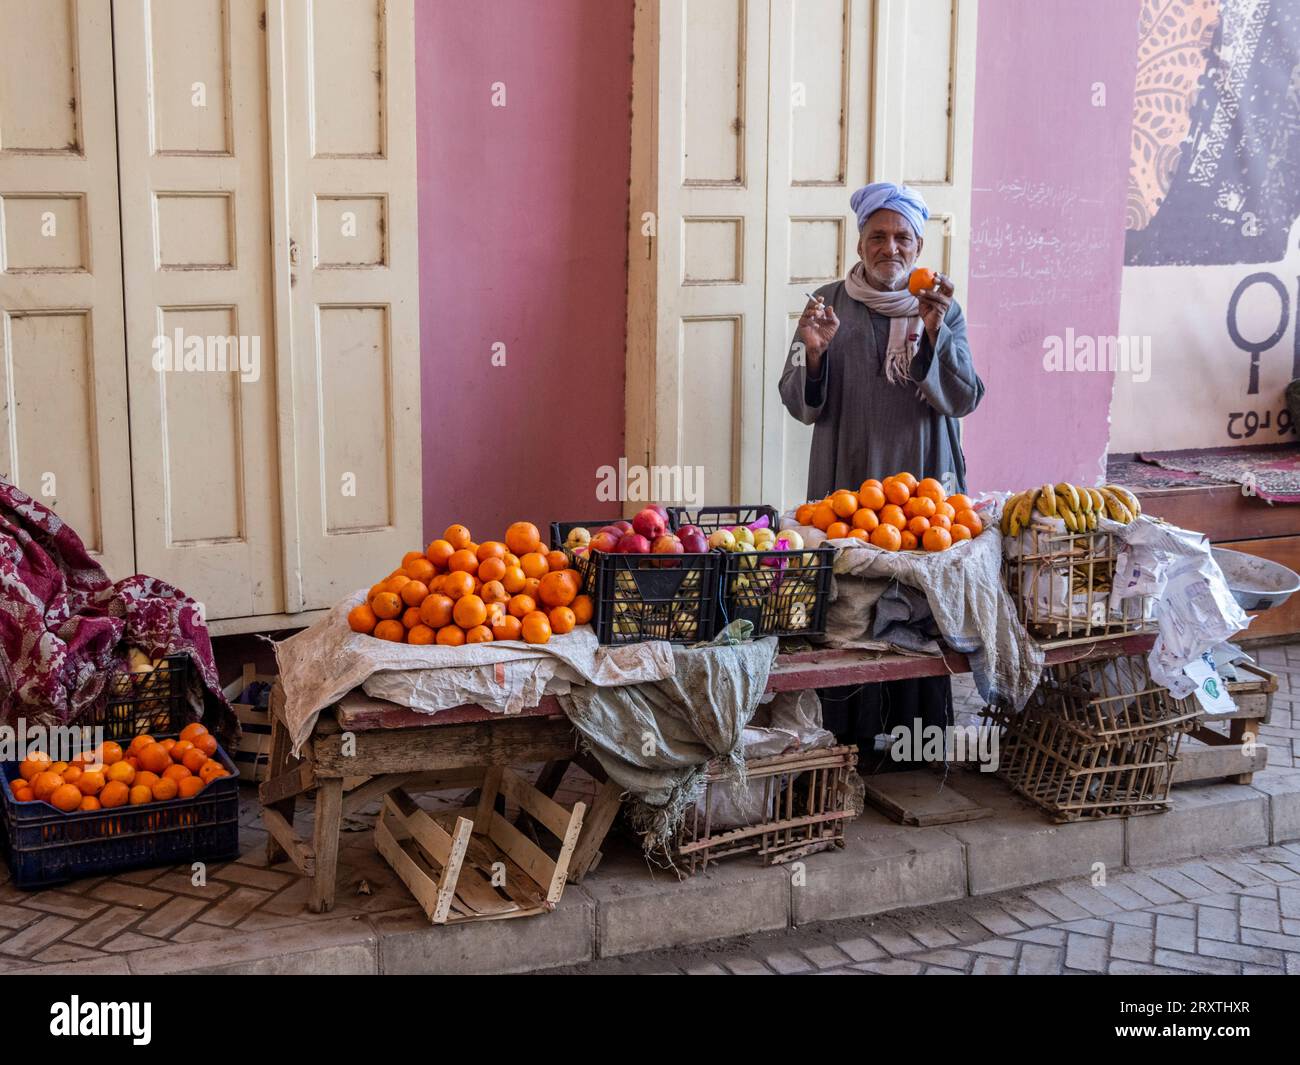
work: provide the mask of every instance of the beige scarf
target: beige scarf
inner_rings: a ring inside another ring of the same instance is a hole
[[[860,259],[852,268],[846,279],[845,290],[850,297],[864,304],[870,309],[891,319],[885,362],[885,378],[892,384],[900,384],[910,380],[910,366],[916,352],[921,333],[920,305],[918,299],[905,288],[887,292],[873,287],[867,281],[864,265]]]

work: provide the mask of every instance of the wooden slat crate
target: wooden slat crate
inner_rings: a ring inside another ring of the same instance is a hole
[[[230,753],[239,770],[242,780],[260,783],[267,779],[271,745],[271,730],[269,710],[236,701],[250,684],[260,681],[273,685],[278,678],[271,674],[258,674],[253,664],[245,663],[241,677],[223,689],[241,726],[241,737]]]
[[[497,767],[486,770],[477,807],[467,807],[432,816],[418,806],[402,787],[386,793],[375,831],[376,848],[408,887],[432,923],[441,924],[531,916],[554,910],[562,895],[571,858],[582,828],[586,805],[577,802],[570,811],[537,790],[522,777],[508,768]],[[553,859],[494,809],[498,794],[521,809],[560,841],[558,856]]]
[[[791,861],[811,853],[844,846],[845,823],[858,814],[852,806],[849,779],[857,763],[857,747],[849,745],[795,752],[747,762],[745,790],[759,813],[748,825],[716,827],[714,818],[725,797],[722,790],[736,788],[735,779],[726,765],[715,764],[709,769],[705,793],[693,809],[687,813],[670,854],[676,864],[685,865],[691,874],[722,858],[744,853],[757,853],[769,865]]]
[[[1169,793],[1181,739],[1201,715],[1195,699],[1177,700],[1151,679],[1145,655],[1133,655],[1100,662],[1067,662],[1049,668],[1028,704],[1018,713],[1004,707],[986,707],[984,716],[1003,729],[998,773],[1014,790],[1049,813],[1057,821],[1110,818],[1160,812],[1169,808]]]

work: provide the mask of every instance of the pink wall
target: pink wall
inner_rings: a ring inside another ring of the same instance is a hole
[[[622,455],[627,201],[630,157],[631,0],[417,0],[416,21],[424,495],[426,539],[453,521],[465,521],[479,539],[498,538],[509,521],[600,517],[618,509],[595,501],[596,469]],[[494,82],[505,82],[506,107],[491,106]],[[506,344],[506,366],[492,365],[492,346]]]
[[[1000,0],[979,5],[970,289],[967,300],[972,350],[987,392],[979,410],[964,423],[971,489],[1019,489],[1048,480],[1096,484],[1107,448],[1113,372],[1046,372],[1043,365],[1045,336],[1112,335],[1118,331],[1129,143],[1135,82],[1139,0]],[[1104,106],[1093,103],[1099,84],[1104,90]]]

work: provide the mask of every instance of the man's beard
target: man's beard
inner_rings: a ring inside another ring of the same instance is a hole
[[[888,291],[897,291],[903,289],[908,284],[909,271],[905,265],[900,265],[896,276],[888,277],[883,275],[875,269],[864,263],[868,279],[877,288]]]

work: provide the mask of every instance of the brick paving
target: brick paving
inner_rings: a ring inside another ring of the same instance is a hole
[[[996,974],[1073,974],[1196,973],[1300,975],[1300,922],[1284,915],[1300,912],[1300,842],[1234,852],[1112,877],[1105,887],[1094,887],[1089,880],[1064,881],[1028,890],[761,935],[749,939],[606,960],[556,971],[565,973],[610,974],[637,972],[688,974],[709,970],[739,975]],[[1169,893],[1175,901],[1155,904],[1131,889],[1139,875],[1181,885]],[[1104,915],[1069,916],[1086,910],[1068,902],[1072,892],[1089,892],[1113,904]],[[1039,900],[1057,906],[1061,914],[1043,923],[1025,923]],[[981,931],[957,938],[950,930],[971,918]],[[1228,886],[1220,890],[1199,882],[1207,870]]]

